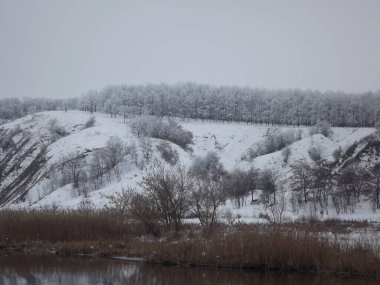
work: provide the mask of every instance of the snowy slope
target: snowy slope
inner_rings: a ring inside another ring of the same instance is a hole
[[[46,164],[41,168],[39,181],[25,192],[24,199],[20,200],[14,199],[12,207],[41,207],[55,205],[64,208],[77,208],[84,200],[84,195],[73,190],[70,184],[52,191],[48,189],[48,179],[44,175],[49,167],[58,163],[66,156],[71,153],[82,154],[90,153],[95,149],[103,148],[111,137],[117,137],[127,144],[132,142],[139,143],[138,138],[133,135],[128,124],[123,124],[123,117],[112,118],[108,115],[95,113],[96,122],[94,127],[82,129],[85,122],[92,116],[88,113],[79,111],[54,111],[39,113],[33,116],[28,116],[3,125],[1,129],[5,130],[15,128],[18,124],[23,131],[27,131],[33,135],[30,143],[36,143],[40,148],[46,144]],[[355,143],[375,132],[373,128],[333,128],[334,133],[330,139],[318,134],[309,136],[307,127],[302,127],[302,139],[290,145],[291,153],[288,163],[284,164],[281,151],[260,156],[250,161],[241,159],[250,147],[264,139],[270,127],[265,125],[251,125],[244,123],[234,123],[189,121],[185,122],[179,121],[184,129],[191,131],[194,136],[193,154],[186,152],[176,145],[171,144],[179,153],[181,162],[189,168],[195,156],[202,156],[211,150],[218,153],[226,169],[231,170],[235,168],[247,169],[253,166],[260,169],[268,168],[276,170],[285,177],[289,175],[291,164],[299,160],[311,161],[308,151],[312,145],[321,147],[323,158],[331,160],[333,152],[340,147],[345,150]],[[88,193],[86,201],[100,208],[108,202],[106,196],[130,186],[137,186],[148,166],[140,168],[127,161],[123,165],[123,172],[119,181],[108,182],[100,189]],[[55,118],[70,134],[53,142],[49,141],[48,121]],[[252,205],[240,209],[242,215],[246,218],[251,218],[253,214]],[[21,168],[26,167],[35,154],[31,154],[29,158],[22,162]],[[299,128],[287,127],[275,127],[280,131]],[[4,185],[9,182],[3,181],[0,185],[0,194]],[[156,152],[153,157],[159,161],[160,157]],[[161,140],[153,139],[153,146]],[[0,161],[6,153],[0,153]],[[232,209],[232,204],[226,206]]]
[[[197,122],[181,123],[183,127],[193,133],[194,137],[195,146],[193,147],[195,155],[203,155],[209,151],[215,151],[219,154],[226,169],[230,170],[236,167],[245,168],[252,163],[242,162],[242,156],[252,145],[265,138],[268,129],[273,127],[262,125],[251,125],[244,123],[220,123],[195,121]],[[290,146],[292,153],[289,165],[298,160],[304,159],[307,161],[311,161],[308,151],[311,146],[320,146],[322,149],[323,158],[331,160],[333,152],[341,146],[344,150],[354,143],[375,132],[374,128],[333,128],[333,134],[331,138],[327,138],[319,134],[309,136],[307,127],[294,128],[290,127],[275,127],[280,130],[298,129],[302,130],[303,139],[294,143]],[[282,163],[282,158],[281,151],[280,151],[258,157],[253,161],[253,165],[258,168],[263,169],[267,167],[281,167]]]

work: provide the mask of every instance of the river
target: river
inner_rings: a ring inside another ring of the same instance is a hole
[[[65,257],[50,255],[23,254],[3,251],[0,255],[0,285],[24,285],[28,284],[38,285],[43,284],[56,285],[60,284],[69,285],[85,285],[89,284],[116,285],[120,284],[137,285],[147,284],[168,285],[198,285],[205,284],[214,285],[219,284],[246,285],[302,285],[365,285],[380,284],[378,279],[358,277],[347,277],[328,275],[292,274],[268,273],[261,273],[232,269],[209,269],[182,267],[171,267],[159,265],[149,265],[138,262],[92,257]]]

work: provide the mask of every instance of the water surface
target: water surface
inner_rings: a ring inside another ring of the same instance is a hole
[[[49,255],[28,255],[11,252],[0,252],[0,285],[27,284],[39,285],[43,284],[56,285],[60,284],[71,285],[78,284],[85,285],[89,284],[116,285],[120,284],[139,285],[145,284],[170,285],[198,285],[202,284],[217,285],[244,285],[248,284],[253,285],[369,285],[380,285],[380,280],[359,277],[351,278],[338,277],[329,275],[319,276],[311,275],[271,273],[267,274],[228,269],[211,269],[176,267],[169,267],[158,265],[147,265],[142,263],[111,259],[88,257],[64,257]]]

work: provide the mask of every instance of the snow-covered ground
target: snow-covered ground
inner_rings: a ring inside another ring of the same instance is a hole
[[[330,139],[318,134],[310,136],[307,127],[275,127],[263,125],[254,125],[243,123],[188,121],[184,122],[179,121],[184,129],[191,131],[194,137],[193,153],[187,152],[172,144],[180,156],[180,162],[189,167],[195,156],[202,156],[211,151],[217,152],[227,171],[236,168],[247,169],[253,166],[260,169],[269,168],[277,171],[285,177],[289,174],[291,164],[299,160],[311,161],[308,151],[312,145],[321,148],[323,158],[331,160],[333,152],[340,147],[346,149],[354,143],[375,132],[374,128],[333,128],[333,134]],[[32,132],[34,140],[47,140],[49,134],[47,127],[50,120],[54,119],[71,134],[58,140],[48,146],[47,157],[49,158],[47,164],[52,165],[71,153],[85,153],[86,151],[104,147],[109,139],[113,137],[118,137],[127,144],[139,143],[138,138],[132,134],[130,126],[124,123],[122,117],[112,118],[108,115],[99,113],[93,114],[96,118],[95,126],[82,130],[83,125],[92,115],[88,113],[79,111],[53,111],[39,113],[33,116],[28,116],[3,125],[2,128],[13,128],[18,125],[22,128]],[[16,205],[18,207],[42,207],[55,205],[64,208],[78,208],[85,198],[72,188],[70,184],[51,192],[47,189],[44,179],[29,191],[24,202]],[[283,157],[280,151],[260,156],[250,161],[242,159],[248,149],[265,138],[269,128],[275,131],[283,131],[287,129],[302,130],[302,139],[290,145],[291,153],[288,163],[283,163]],[[120,180],[107,183],[101,189],[88,193],[87,202],[91,203],[96,207],[103,207],[108,201],[107,196],[128,187],[136,187],[147,169],[140,169],[130,162],[125,162]],[[240,215],[242,221],[258,220],[260,213],[266,212],[261,205],[250,205],[247,197],[247,204],[239,209],[229,201],[222,207],[221,212],[225,212],[227,209],[236,215]],[[361,203],[354,214],[339,214],[339,218],[356,219],[380,220],[380,213],[374,214],[366,203]],[[309,214],[307,209],[297,214],[287,211],[286,216],[290,219],[294,219],[302,215],[306,216]],[[327,217],[325,213],[323,218],[337,217],[334,209],[330,209]],[[160,156],[156,153],[153,158],[160,160]],[[160,140],[153,140],[154,145]]]

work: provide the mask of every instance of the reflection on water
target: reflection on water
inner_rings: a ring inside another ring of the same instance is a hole
[[[9,252],[0,252],[0,285],[27,284],[49,284],[54,285],[63,284],[67,285],[76,284],[86,285],[91,284],[113,285],[120,284],[138,285],[145,284],[170,285],[174,284],[187,285],[193,284],[244,285],[248,284],[253,285],[347,285],[371,285],[379,284],[379,280],[359,278],[341,278],[330,276],[315,276],[294,274],[290,275],[278,274],[263,274],[236,270],[218,269],[185,268],[181,267],[168,267],[156,265],[148,265],[118,260],[84,257],[61,257],[57,256],[25,255]]]

